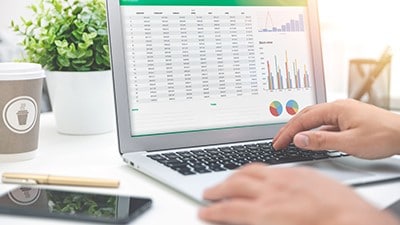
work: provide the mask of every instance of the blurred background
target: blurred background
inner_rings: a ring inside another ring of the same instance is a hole
[[[393,53],[391,68],[390,92],[391,98],[391,107],[399,109],[400,105],[400,29],[397,28],[397,21],[400,21],[400,14],[396,5],[397,1],[389,0],[382,0],[378,1],[368,0],[319,0],[319,8],[324,61],[328,100],[347,97],[348,88],[349,60],[356,58],[365,58],[378,59],[386,46],[391,46]],[[18,0],[16,1],[2,1],[0,9],[0,61],[10,61],[21,53],[22,49],[17,45],[18,39],[9,28],[11,20],[19,21],[20,16],[28,17],[30,12],[26,7],[36,0]]]

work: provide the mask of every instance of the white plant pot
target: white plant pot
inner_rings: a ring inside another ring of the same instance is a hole
[[[76,72],[46,71],[46,79],[48,87],[50,99],[55,117],[58,132],[65,134],[78,135],[87,135],[104,133],[112,131],[115,126],[115,120],[112,83],[112,75],[110,70],[106,71]]]

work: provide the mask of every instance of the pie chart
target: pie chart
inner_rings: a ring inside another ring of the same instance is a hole
[[[298,103],[294,100],[289,100],[286,104],[286,110],[290,115],[294,115],[298,112],[299,108]]]
[[[270,103],[269,109],[272,115],[276,117],[280,116],[282,114],[283,108],[282,104],[278,101],[274,101]]]

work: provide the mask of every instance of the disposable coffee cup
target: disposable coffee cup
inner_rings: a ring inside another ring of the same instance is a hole
[[[0,162],[6,162],[26,160],[33,158],[38,147],[40,108],[40,103],[42,91],[43,80],[45,76],[44,71],[39,64],[29,63],[0,63],[0,111],[1,115],[0,122]]]

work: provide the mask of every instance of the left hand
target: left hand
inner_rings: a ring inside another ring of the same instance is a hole
[[[219,200],[214,203],[201,209],[198,216],[204,220],[227,224],[266,225],[349,225],[360,224],[367,225],[386,224],[398,224],[392,216],[371,206],[348,187],[322,175],[312,169],[302,168],[284,168],[270,167],[260,164],[255,164],[243,167],[224,182],[204,192],[204,198],[210,200]]]

